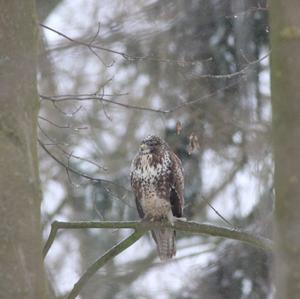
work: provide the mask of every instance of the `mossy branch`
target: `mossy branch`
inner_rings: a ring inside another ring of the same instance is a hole
[[[141,238],[144,233],[144,232],[140,231],[136,231],[133,233],[128,237],[124,239],[120,242],[114,246],[105,253],[94,263],[89,267],[74,286],[72,290],[68,296],[67,299],[72,299],[76,298],[79,293],[88,280],[103,266],[110,260],[129,247],[133,244],[139,239]]]
[[[196,234],[201,234],[237,240],[244,242],[267,251],[272,250],[272,241],[266,238],[247,232],[235,229],[231,229],[207,224],[202,224],[192,221],[175,220],[173,228],[179,231]],[[170,223],[166,222],[156,222],[134,221],[103,221],[97,222],[93,221],[67,222],[56,221],[52,223],[50,235],[44,247],[43,253],[45,257],[55,239],[58,229],[93,229],[133,229],[136,231],[140,231],[144,233],[154,228],[161,227],[172,227]]]
[[[187,221],[176,219],[173,226],[168,222],[157,222],[135,221],[103,221],[97,222],[93,221],[69,222],[56,221],[52,223],[50,234],[44,248],[43,253],[44,257],[46,256],[55,239],[58,230],[61,229],[133,229],[134,233],[117,244],[110,249],[93,264],[89,267],[73,288],[67,299],[74,299],[78,294],[88,280],[93,275],[110,260],[129,247],[144,235],[147,231],[160,227],[171,227],[179,231],[196,234],[200,234],[237,240],[247,243],[253,246],[258,247],[266,251],[271,251],[273,246],[272,241],[268,239],[251,233],[233,229],[206,224],[202,224],[192,221]]]

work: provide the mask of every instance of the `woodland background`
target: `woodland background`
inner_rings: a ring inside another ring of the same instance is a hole
[[[46,231],[52,219],[75,220],[125,220],[137,218],[129,178],[130,164],[143,137],[153,133],[164,137],[181,159],[185,170],[185,216],[190,220],[224,224],[207,203],[211,204],[235,226],[254,232],[267,233],[272,209],[272,164],[270,142],[270,114],[268,23],[266,3],[261,1],[160,1],[143,2],[136,1],[64,1],[51,11],[43,23],[75,39],[125,53],[130,57],[80,46],[44,28],[44,49],[41,53],[39,92],[44,96],[97,94],[100,99],[79,101],[87,97],[66,96],[71,101],[53,102],[42,98],[40,116],[68,128],[62,129],[40,118],[39,122],[41,139],[47,146],[61,161],[94,177],[100,177],[111,182],[92,182],[65,172],[46,152],[41,152],[41,174],[46,197],[42,205]],[[158,262],[152,242],[144,238],[98,273],[82,292],[82,298],[256,298],[265,298],[270,291],[268,258],[262,251],[231,241],[179,234],[177,260],[165,265]],[[55,292],[61,295],[68,291],[84,269],[102,253],[124,236],[124,231],[92,231],[63,232],[52,248],[46,261]],[[141,107],[151,107],[162,111],[171,110],[165,113],[116,106],[100,100],[103,95],[107,99]],[[82,157],[96,162],[100,167],[73,157],[69,155]]]
[[[53,220],[74,221],[117,221],[138,219],[129,179],[130,165],[141,141],[148,133],[162,136],[182,160],[185,174],[185,217],[190,220],[238,229],[268,238],[272,238],[272,218],[274,214],[274,143],[272,148],[272,111],[270,91],[270,34],[269,7],[266,1],[253,0],[173,1],[166,0],[144,1],[85,1],[75,0],[54,1],[38,0],[36,4],[39,24],[31,37],[38,42],[39,53],[30,50],[30,42],[5,48],[6,53],[25,50],[31,55],[21,68],[16,62],[12,69],[28,69],[33,60],[38,65],[37,80],[39,103],[24,106],[24,123],[16,117],[9,123],[20,131],[25,123],[30,126],[32,135],[38,127],[39,153],[39,167],[42,191],[41,216],[43,236],[46,241]],[[167,263],[159,263],[152,240],[144,237],[97,272],[80,292],[80,298],[162,298],[243,299],[274,298],[271,255],[261,249],[232,240],[177,232],[177,259]],[[48,298],[65,298],[85,270],[100,256],[128,234],[127,230],[90,229],[60,231],[45,260]],[[34,87],[34,75],[24,71],[21,78],[15,78],[17,100],[28,79]],[[35,26],[31,12],[36,8],[24,5],[24,10],[16,10],[16,20],[30,20],[27,26]],[[298,27],[290,27],[285,31],[280,31],[286,39],[298,38]],[[19,33],[20,27],[7,25],[3,30],[2,39],[9,43],[9,28]],[[12,138],[16,147],[19,141],[7,127],[3,114],[5,138]],[[37,122],[29,123],[30,113],[38,113]],[[287,174],[291,184],[298,183],[298,176]],[[8,214],[3,235],[5,239],[11,218]],[[24,223],[19,219],[19,236],[22,240]],[[8,162],[2,158],[2,169],[9,169]],[[6,24],[5,12],[9,13],[9,7],[2,15],[2,24]],[[5,97],[12,91],[7,88],[2,89]],[[13,112],[16,106],[3,102]],[[299,104],[289,108],[297,113]],[[280,143],[275,137],[275,150]],[[287,61],[291,68],[295,61]]]

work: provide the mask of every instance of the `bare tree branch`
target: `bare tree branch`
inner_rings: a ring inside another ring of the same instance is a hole
[[[87,47],[107,68],[113,65],[114,61],[109,65],[106,65],[102,58],[94,50],[100,50],[106,52],[119,55],[123,58],[128,61],[136,61],[141,60],[156,61],[164,63],[175,63],[179,66],[184,67],[187,65],[194,65],[198,63],[211,61],[212,58],[205,59],[201,61],[182,61],[149,56],[133,56],[123,52],[104,47],[100,46],[94,44],[96,38],[99,34],[99,30],[100,28],[98,23],[97,33],[90,42],[86,42],[74,39],[59,31],[43,24],[40,24],[40,26],[48,30],[53,32],[75,44]],[[200,75],[197,77],[202,78],[223,79],[227,79],[242,75],[244,75],[250,67],[259,63],[270,55],[268,52],[266,55],[254,61],[249,62],[247,66],[239,71],[233,73],[216,75],[212,74],[206,74]]]
[[[201,224],[196,222],[177,219],[173,225],[168,222],[156,222],[134,221],[106,221],[96,222],[92,221],[78,222],[66,222],[56,221],[52,223],[51,231],[44,247],[43,254],[45,258],[55,239],[58,229],[89,229],[93,228],[104,229],[134,229],[135,232],[114,246],[98,259],[95,263],[90,266],[74,286],[71,292],[67,298],[72,299],[76,298],[80,291],[89,279],[102,267],[110,260],[129,247],[144,235],[148,231],[155,228],[162,227],[174,228],[175,230],[196,234],[203,234],[211,236],[221,237],[241,241],[253,246],[258,247],[266,251],[271,251],[273,247],[272,241],[266,238],[259,236],[250,233],[228,228],[205,224]]]
[[[96,100],[101,102],[105,102],[110,104],[120,106],[128,109],[132,109],[152,112],[165,114],[169,114],[192,105],[196,104],[214,96],[218,95],[219,93],[229,89],[239,84],[241,79],[227,85],[224,87],[220,88],[215,91],[190,101],[186,101],[171,108],[167,109],[159,109],[148,107],[144,107],[135,105],[127,104],[119,102],[99,96],[96,94],[84,95],[64,96],[66,97],[58,96],[52,96],[40,95],[41,100],[46,100],[50,101],[54,103],[66,101],[79,101],[77,102],[85,101],[89,101]]]
[[[136,231],[133,233],[128,237],[124,239],[118,243],[101,256],[98,260],[89,267],[74,286],[67,299],[72,299],[76,298],[79,293],[89,279],[102,267],[110,260],[125,250],[133,244],[143,236],[144,232],[142,231]]]
[[[40,98],[43,100],[47,100],[56,103],[56,102],[71,101],[79,101],[77,102],[86,101],[94,101],[94,100],[111,104],[123,107],[123,108],[141,110],[153,112],[165,113],[169,113],[168,112],[167,110],[157,109],[149,107],[144,107],[135,105],[127,104],[119,102],[99,96],[96,94],[84,95],[64,96],[66,97],[56,96],[51,96],[41,95],[40,93]]]
[[[76,44],[88,47],[89,49],[92,48],[100,50],[114,54],[117,54],[123,57],[124,59],[129,60],[130,56],[129,56],[124,52],[122,52],[99,46],[95,45],[92,45],[93,41],[89,43],[84,42],[82,41],[76,40],[68,36],[63,33],[56,30],[50,27],[43,24],[38,24],[42,27],[57,34],[66,39]]]
[[[68,171],[69,167],[69,163],[71,158],[74,158],[78,160],[86,162],[95,166],[99,169],[103,171],[107,171],[108,170],[107,167],[101,165],[89,159],[78,156],[73,154],[73,152],[70,153],[63,148],[59,143],[55,142],[55,140],[50,137],[41,126],[38,122],[38,127],[43,135],[51,142],[51,145],[55,145],[59,150],[67,156],[68,160],[68,162],[66,170]],[[65,128],[69,128],[73,130],[81,129],[85,129],[84,128],[80,128],[72,129],[71,126]],[[42,144],[45,146],[45,143]]]
[[[127,191],[128,191],[125,187],[121,186],[120,185],[108,180],[100,178],[93,177],[82,172],[71,167],[60,160],[48,150],[46,146],[44,145],[42,141],[38,139],[38,143],[49,156],[54,159],[57,163],[63,167],[68,171],[73,173],[77,175],[85,178],[95,182],[102,182],[117,186],[117,187],[121,187]]]
[[[74,39],[59,31],[43,24],[39,24],[41,27],[53,32],[75,44],[87,47],[97,58],[101,60],[101,62],[105,64],[99,56],[94,50],[99,50],[113,54],[119,55],[120,56],[124,59],[128,61],[141,61],[145,60],[150,61],[156,61],[164,63],[174,63],[178,65],[179,66],[185,67],[187,65],[195,65],[199,63],[211,61],[212,59],[211,57],[201,60],[197,61],[175,60],[156,57],[148,55],[144,56],[136,56],[130,55],[124,52],[119,51],[104,47],[100,46],[94,44],[96,36],[90,42],[86,42],[75,39]],[[114,60],[111,65],[107,66],[108,67],[114,64]],[[98,29],[97,31],[97,35],[99,34]]]
[[[154,228],[163,227],[173,228],[180,231],[197,234],[201,234],[238,240],[263,249],[269,252],[272,248],[272,241],[263,237],[257,236],[253,234],[234,229],[228,229],[228,228],[205,224],[201,224],[193,221],[188,221],[176,220],[173,227],[169,222],[155,222],[133,221],[103,221],[97,222],[93,221],[75,222],[66,222],[56,221],[52,223],[51,231],[44,248],[44,255],[45,257],[54,241],[58,229],[88,229],[92,228],[115,229],[133,229],[137,231],[141,231],[144,233]]]
[[[256,60],[252,61],[247,61],[248,64],[245,67],[238,71],[232,73],[226,74],[218,74],[220,75],[209,74],[197,75],[197,78],[202,78],[221,79],[229,79],[246,74],[246,73],[249,69],[251,67],[258,64],[259,63],[265,59],[269,57],[271,52],[269,51],[267,54]]]
[[[65,125],[61,125],[56,123],[51,120],[39,115],[38,117],[39,119],[44,121],[48,123],[57,128],[62,129],[70,129],[76,132],[80,130],[85,130],[89,128],[87,126],[83,127],[78,127],[74,128],[70,126],[70,124]]]

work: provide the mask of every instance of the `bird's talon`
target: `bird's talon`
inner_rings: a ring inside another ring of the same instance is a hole
[[[187,218],[183,217],[176,217],[176,220],[183,221],[187,221]]]

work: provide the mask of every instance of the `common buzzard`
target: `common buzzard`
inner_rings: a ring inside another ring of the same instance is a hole
[[[184,199],[183,195],[184,183],[183,169],[180,160],[165,141],[156,136],[150,135],[141,142],[140,149],[132,163],[131,176],[131,183],[135,197],[137,209],[140,217],[150,221],[158,221],[167,220],[173,223],[174,217],[182,217],[183,213]],[[167,260],[172,258],[176,254],[175,237],[175,230],[171,228],[152,229],[152,236],[157,245],[158,254],[161,260]]]

